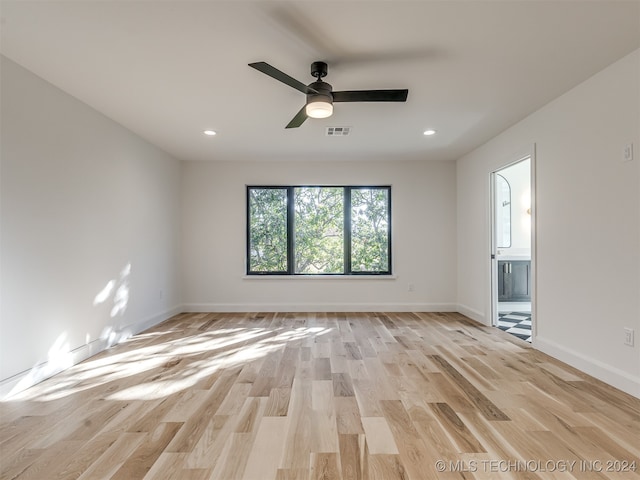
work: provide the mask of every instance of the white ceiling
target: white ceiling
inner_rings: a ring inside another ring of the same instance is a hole
[[[629,52],[640,47],[640,1],[382,1],[311,1],[281,2],[235,1],[0,1],[1,49],[3,54],[180,159],[209,161],[329,159],[333,160],[388,159],[455,160]],[[305,83],[313,82],[308,66],[317,59],[329,62],[328,82],[337,90],[409,88],[407,103],[337,103],[332,117],[321,120],[308,119],[299,129],[283,129],[304,103],[305,95],[247,66],[250,62],[265,61]],[[352,126],[351,136],[341,138],[325,137],[325,126]],[[439,131],[433,138],[421,135],[428,126]],[[201,133],[207,127],[220,132],[210,139]]]

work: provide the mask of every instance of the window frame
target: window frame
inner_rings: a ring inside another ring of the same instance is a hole
[[[342,185],[320,184],[301,184],[299,185],[246,185],[246,229],[245,272],[246,276],[259,276],[342,277],[374,276],[389,277],[393,275],[392,258],[392,208],[391,185]],[[294,197],[296,188],[343,188],[343,249],[344,257],[343,261],[344,273],[295,273],[295,204]],[[285,190],[287,202],[286,213],[286,219],[287,271],[251,271],[251,208],[251,189],[270,189]],[[351,191],[356,190],[366,190],[369,189],[387,190],[387,252],[388,268],[384,271],[352,271],[352,249],[352,198]]]

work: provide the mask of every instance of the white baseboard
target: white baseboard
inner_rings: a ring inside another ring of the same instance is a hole
[[[0,381],[0,399],[5,399],[90,357],[130,337],[183,312],[458,312],[485,325],[486,318],[483,313],[461,304],[447,303],[387,303],[367,304],[353,303],[325,304],[279,304],[187,304],[176,307],[120,329],[113,335],[93,341],[69,352],[67,364],[63,367],[54,367],[45,362],[37,365],[30,369]],[[640,398],[640,378],[565,347],[545,338],[538,336],[534,338],[533,347],[635,397]]]
[[[635,376],[610,365],[606,364],[575,351],[567,348],[552,341],[539,336],[535,336],[533,344],[534,348],[572,366],[585,373],[594,377],[635,397],[640,398],[640,377]]]
[[[106,336],[83,345],[72,350],[64,357],[64,365],[54,365],[46,361],[42,362],[27,370],[0,381],[0,400],[6,399],[87,359],[108,348],[125,340],[130,337],[147,329],[183,311],[182,306],[176,306],[162,313],[154,315],[142,321],[122,327]]]
[[[184,312],[183,305],[177,305],[172,308],[161,313],[150,317],[145,320],[136,323],[127,327],[133,335],[137,334],[162,322],[174,316]]]
[[[457,304],[456,311],[478,322],[489,326],[489,323],[486,322],[485,314],[465,305],[461,304]]]
[[[315,304],[308,303],[300,304],[285,304],[281,303],[267,304],[194,304],[184,304],[184,312],[455,312],[457,307],[454,303],[372,303],[363,304],[361,303]]]

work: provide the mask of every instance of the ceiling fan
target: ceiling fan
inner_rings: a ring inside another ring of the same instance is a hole
[[[333,91],[332,86],[321,79],[327,75],[328,69],[327,63],[320,61],[311,63],[311,75],[316,78],[316,81],[306,85],[265,62],[250,63],[249,66],[307,95],[306,103],[285,128],[296,128],[301,126],[308,117],[315,118],[327,118],[333,114],[333,102],[405,102],[408,94],[408,89],[368,90],[344,91]]]

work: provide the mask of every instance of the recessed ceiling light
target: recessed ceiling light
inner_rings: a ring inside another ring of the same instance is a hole
[[[217,134],[217,132],[213,130],[204,130],[203,133],[208,136],[213,136]]]
[[[428,129],[423,132],[423,134],[426,136],[430,136],[435,134],[436,132],[436,131],[432,129]]]

